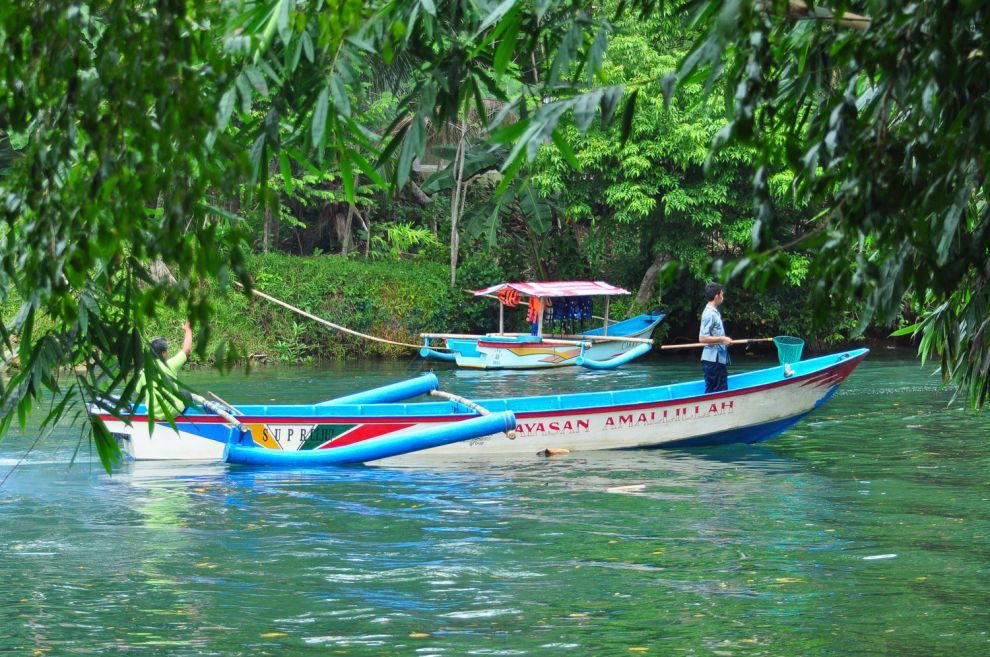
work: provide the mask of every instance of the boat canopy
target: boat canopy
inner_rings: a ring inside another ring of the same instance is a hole
[[[524,295],[543,298],[552,297],[606,296],[630,294],[628,290],[600,281],[558,281],[554,282],[528,282],[502,283],[474,292],[475,297],[495,294],[503,288],[511,288]]]

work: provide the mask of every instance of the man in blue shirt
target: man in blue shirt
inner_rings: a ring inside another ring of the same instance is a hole
[[[727,369],[730,359],[727,346],[733,342],[725,333],[721,315],[718,309],[724,300],[724,290],[722,285],[713,282],[706,285],[705,294],[708,302],[702,314],[699,336],[699,342],[705,345],[701,358],[704,374],[706,393],[723,391],[728,389],[727,380]]]

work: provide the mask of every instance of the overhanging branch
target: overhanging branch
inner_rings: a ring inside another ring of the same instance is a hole
[[[802,0],[788,0],[788,16],[798,20],[820,20],[834,23],[845,28],[864,31],[870,27],[872,19],[861,15],[845,12],[837,16],[827,8],[817,6],[810,6]]]

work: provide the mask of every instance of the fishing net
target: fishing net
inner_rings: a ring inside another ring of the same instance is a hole
[[[800,361],[804,345],[804,340],[796,337],[788,336],[776,336],[773,340],[777,348],[779,361],[782,366]]]

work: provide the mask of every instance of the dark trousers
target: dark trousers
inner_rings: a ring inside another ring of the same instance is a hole
[[[705,392],[710,393],[728,390],[727,379],[727,364],[707,361],[702,361],[705,384]]]

